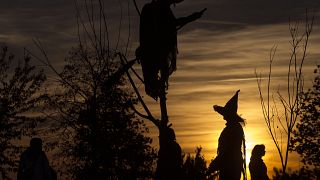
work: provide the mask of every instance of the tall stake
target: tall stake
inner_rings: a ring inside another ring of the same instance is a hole
[[[165,80],[161,79],[160,84],[161,82],[160,97],[160,102],[161,118],[161,122],[163,125],[167,125],[169,120],[168,119],[167,107],[166,102],[166,93]]]

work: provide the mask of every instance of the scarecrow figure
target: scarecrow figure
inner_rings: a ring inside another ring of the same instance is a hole
[[[245,162],[242,156],[242,150],[241,152],[242,143],[245,147],[244,131],[240,123],[244,123],[244,119],[240,117],[237,113],[238,94],[240,90],[238,90],[234,96],[228,101],[224,107],[219,106],[215,104],[213,107],[215,111],[222,115],[227,122],[225,127],[220,135],[218,145],[218,149],[217,156],[211,163],[209,167],[211,171],[219,171],[219,180],[239,180],[241,177],[241,172],[243,172],[245,178]]]
[[[137,59],[140,59],[142,67],[146,94],[157,100],[162,90],[168,88],[168,78],[176,69],[176,56],[178,52],[177,43],[177,30],[186,24],[201,17],[205,9],[199,12],[194,13],[188,17],[176,18],[170,8],[171,4],[179,3],[184,0],[153,0],[152,2],[145,5],[142,10],[140,18],[140,47],[136,51]]]

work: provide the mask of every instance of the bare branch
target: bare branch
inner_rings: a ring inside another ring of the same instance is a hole
[[[275,45],[271,48],[269,58],[269,69],[267,87],[267,99],[264,99],[261,87],[261,74],[258,78],[257,71],[256,74],[261,106],[264,118],[270,135],[276,147],[281,160],[283,174],[285,174],[289,155],[289,150],[290,140],[293,130],[298,119],[298,113],[301,106],[300,95],[303,90],[303,76],[302,71],[304,62],[306,58],[309,38],[313,24],[313,17],[310,23],[307,12],[306,14],[305,27],[305,31],[301,36],[299,32],[300,25],[297,21],[293,26],[290,20],[289,23],[289,30],[291,38],[290,44],[292,48],[288,64],[286,95],[282,95],[279,88],[277,92],[278,99],[276,100],[272,95],[272,102],[274,106],[271,106],[270,99],[271,92],[270,90],[272,75],[272,65],[276,49]],[[277,107],[277,102],[281,103],[281,107]],[[298,54],[302,48],[302,55]],[[285,133],[286,137],[282,135]],[[279,125],[282,127],[279,129]],[[280,132],[280,138],[278,135]]]
[[[133,0],[136,10],[139,16],[141,15],[141,13],[137,5],[136,0]]]
[[[148,115],[145,115],[139,112],[134,106],[133,104],[131,107],[136,114],[143,118],[151,120],[150,119]]]
[[[160,127],[160,123],[159,120],[156,120],[151,113],[149,109],[146,105],[141,96],[131,76],[127,70],[126,72],[127,76],[132,86],[138,97],[138,98],[147,114],[148,118],[146,119],[148,119],[158,127]],[[117,53],[118,57],[119,56],[121,61],[124,66],[126,62],[126,57],[120,53]]]
[[[46,59],[43,59],[35,55],[30,51],[27,49],[25,49],[29,54],[37,60],[42,63],[50,69],[59,77],[59,81],[61,81],[65,83],[67,85],[73,89],[77,92],[79,92],[79,95],[83,98],[85,99],[86,98],[85,94],[79,87],[72,84],[61,76],[61,75],[55,68],[51,63],[48,58],[47,54],[43,47],[39,41],[34,41],[35,44],[42,53],[45,58]]]
[[[131,1],[128,0],[128,7],[127,5],[128,13],[128,34],[126,46],[125,53],[126,57],[128,53],[129,44],[131,36],[131,26],[130,11],[130,3],[129,2]]]
[[[115,48],[116,52],[118,48],[121,35],[122,22],[123,16],[123,9],[122,5],[121,0],[118,0],[120,8],[120,16],[119,25],[118,32],[118,36]]]

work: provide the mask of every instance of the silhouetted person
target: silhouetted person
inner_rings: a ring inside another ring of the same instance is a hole
[[[253,148],[250,160],[249,167],[250,172],[252,180],[269,180],[269,178],[267,174],[267,168],[265,164],[262,159],[262,155],[263,157],[265,154],[265,147],[262,143],[261,145],[257,145]]]
[[[164,127],[160,129],[160,148],[158,154],[158,159],[157,164],[156,175],[155,179],[160,180],[177,180],[181,179],[182,165],[182,161],[181,148],[179,144],[176,141],[174,130],[168,127]]]
[[[217,156],[212,162],[209,167],[211,171],[219,171],[219,179],[226,180],[239,180],[241,177],[241,172],[245,172],[244,171],[245,164],[243,159],[242,154],[241,148],[244,143],[244,132],[242,127],[240,123],[244,123],[244,121],[237,113],[238,94],[240,90],[238,90],[234,96],[228,101],[224,107],[219,106],[215,105],[213,107],[215,111],[222,115],[227,122],[225,127],[220,135],[218,145],[218,149]]]
[[[168,88],[168,78],[176,69],[176,56],[178,52],[177,43],[177,29],[192,21],[193,21],[201,17],[205,9],[203,11],[194,13],[188,17],[176,18],[170,8],[171,4],[179,3],[184,0],[153,0],[152,2],[145,5],[142,10],[140,18],[140,46],[136,52],[137,58],[141,60],[142,69],[144,78],[145,90],[148,95],[155,99],[159,98],[160,88]]]
[[[46,155],[44,151],[42,151],[42,140],[39,138],[32,138],[30,141],[30,145],[22,154],[20,158],[19,168],[18,169],[17,180],[51,180],[55,177],[52,177],[52,169],[50,168],[48,160]]]

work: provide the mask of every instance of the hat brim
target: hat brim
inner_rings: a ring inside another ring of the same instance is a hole
[[[224,116],[226,114],[225,109],[224,107],[216,105],[214,105],[213,108],[215,111]]]
[[[232,112],[226,110],[226,108],[221,106],[215,105],[214,104],[213,109],[221,115],[224,116],[230,115],[234,116],[234,120],[238,121],[239,122],[244,122],[243,118],[236,113]]]

